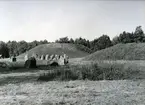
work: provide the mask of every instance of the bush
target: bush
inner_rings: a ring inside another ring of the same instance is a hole
[[[76,72],[72,71],[73,70],[66,66],[62,67],[56,68],[54,70],[50,70],[47,74],[40,75],[38,79],[39,80],[43,80],[47,81],[54,80],[74,80],[78,79],[78,76]]]
[[[142,78],[145,76],[141,76],[141,70],[136,69],[136,65],[130,65],[127,63],[121,64],[123,63],[106,63],[100,62],[102,63],[96,63],[85,65],[65,66],[59,67],[53,70],[48,72],[47,74],[42,74],[44,75],[39,76],[39,80],[43,80],[47,81],[54,80],[87,80],[85,79],[92,80],[112,80],[133,79]],[[138,74],[138,78],[137,76]]]
[[[102,74],[102,73],[98,67],[98,65],[96,64],[92,64],[94,65],[87,65],[89,66],[85,65],[69,66],[63,66],[56,69],[52,71],[50,71],[46,74],[44,74],[40,76],[39,75],[39,80],[49,80],[47,81],[52,80],[83,80],[87,79],[90,80],[94,80],[103,79],[98,75]]]

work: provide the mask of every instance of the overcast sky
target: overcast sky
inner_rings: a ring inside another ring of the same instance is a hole
[[[115,36],[124,31],[131,32],[135,30],[136,26],[141,25],[143,30],[145,31],[145,1],[117,1],[113,0],[108,1],[106,0],[102,1],[98,1],[92,0],[93,1],[83,0],[68,1],[64,0],[60,1],[56,0],[40,1],[21,1],[15,0],[17,1],[0,1],[0,36],[1,36],[0,40],[4,41],[13,40],[18,40],[16,41],[24,40],[29,41],[38,40],[42,40],[46,39],[51,42],[61,37],[65,37],[66,36],[74,38],[81,37],[91,40],[105,34],[109,35],[111,38]]]

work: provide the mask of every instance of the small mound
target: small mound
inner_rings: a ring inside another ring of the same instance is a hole
[[[84,58],[83,60],[145,60],[145,43],[130,43],[126,44],[118,44],[114,46],[98,51]]]
[[[89,55],[89,53],[82,51],[77,48],[75,44],[61,43],[53,43],[49,44],[46,44],[40,45],[32,49],[27,52],[28,54],[28,56],[32,56],[33,53],[40,55],[46,55],[48,54],[53,55],[51,54],[63,55],[64,53],[70,57],[70,58],[74,58],[83,57]],[[22,55],[18,56],[18,58],[24,58],[25,54],[20,54]]]

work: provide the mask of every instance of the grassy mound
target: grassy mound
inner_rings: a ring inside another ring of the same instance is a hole
[[[34,53],[38,54],[39,55],[53,54],[57,54],[62,55],[63,53],[67,54],[70,58],[74,58],[87,56],[89,53],[79,50],[79,49],[76,45],[72,44],[60,43],[52,43],[50,44],[46,44],[40,45],[32,49],[27,52],[28,54],[28,56],[30,56]],[[23,55],[18,56],[19,58],[23,58],[25,54],[21,54]]]
[[[96,52],[84,58],[84,60],[145,60],[145,43],[130,43],[128,44],[118,44],[109,48],[104,49]]]

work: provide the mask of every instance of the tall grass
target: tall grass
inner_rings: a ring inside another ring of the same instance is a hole
[[[141,69],[144,69],[142,68],[141,67],[139,71],[139,67],[138,69],[137,65],[133,65],[126,63],[121,63],[123,64],[117,63],[107,63],[101,62],[99,63],[93,63],[86,65],[71,65],[67,66],[59,67],[51,71],[50,71],[46,74],[40,75],[38,80],[50,81],[51,80],[86,80],[84,79],[93,80],[112,80],[129,79],[133,79],[144,78],[143,74],[141,77]]]

